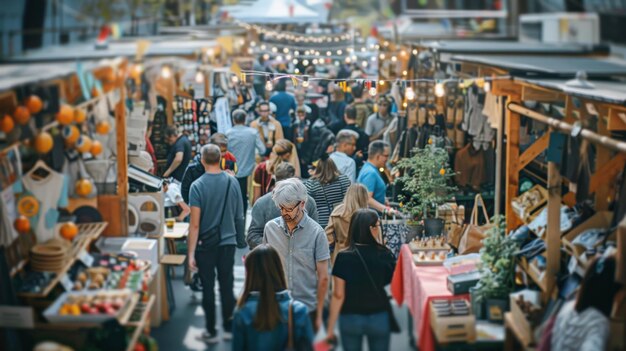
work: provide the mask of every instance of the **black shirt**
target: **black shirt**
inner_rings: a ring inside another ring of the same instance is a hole
[[[179,181],[182,181],[184,173],[192,157],[191,148],[191,144],[188,139],[186,135],[181,135],[171,147],[170,147],[167,158],[167,168],[169,168],[173,161],[177,152],[183,152],[183,159],[180,165],[169,175]]]
[[[376,285],[377,292],[373,286],[364,267],[362,262],[357,254],[349,249],[343,251],[338,254],[331,274],[345,281],[345,299],[341,310],[341,314],[372,314],[386,311],[387,302],[384,287],[390,283],[392,278],[395,266],[395,260],[390,252],[387,248],[365,245],[358,245],[357,249],[363,258]]]

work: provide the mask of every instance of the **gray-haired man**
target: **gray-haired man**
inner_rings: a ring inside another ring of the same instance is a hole
[[[303,302],[309,309],[315,332],[322,326],[322,313],[329,280],[328,267],[330,255],[327,238],[321,226],[310,218],[304,211],[308,197],[306,188],[298,178],[291,178],[276,183],[272,196],[275,203],[280,209],[281,216],[267,223],[264,232],[264,241],[274,247],[280,254],[286,274],[288,286],[294,299]]]
[[[265,226],[271,220],[281,216],[281,212],[272,199],[272,193],[268,193],[259,198],[252,207],[251,214],[251,221],[248,230],[246,240],[251,250],[263,242],[263,238]],[[295,177],[295,170],[294,166],[287,162],[283,162],[276,166],[274,175],[277,182]],[[306,211],[308,216],[316,222],[318,222],[318,214],[315,200],[309,196],[305,206]]]
[[[329,155],[337,167],[340,173],[346,175],[353,184],[356,179],[356,163],[352,156],[356,150],[356,145],[359,135],[358,133],[352,130],[342,129],[337,133],[336,140],[336,150]]]

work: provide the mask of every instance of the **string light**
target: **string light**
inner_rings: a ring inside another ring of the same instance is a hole
[[[279,56],[276,56],[276,60],[279,61],[283,61],[283,57],[281,55],[277,55]]]
[[[397,57],[396,56],[392,56],[391,59],[392,62],[396,62],[397,61]]]
[[[305,88],[309,87],[309,83],[308,76],[304,76],[303,79],[302,86]]]
[[[377,89],[375,87],[371,87],[369,90],[369,94],[372,96],[375,96],[377,93]]]
[[[267,45],[263,44],[260,46],[261,50],[266,50],[266,46]]]
[[[327,51],[326,54],[327,56],[331,56],[332,55],[331,51]]]
[[[374,62],[378,59],[374,56],[372,56],[371,59],[372,62]]]
[[[302,61],[302,62],[304,66],[308,66],[309,64],[309,60],[306,59]]]
[[[407,76],[408,74],[407,70],[403,70],[402,74],[403,76]]]
[[[310,55],[310,51],[308,50],[305,51],[305,56],[309,56]]]
[[[271,80],[267,80],[265,87],[266,90],[268,91],[272,91],[273,89],[273,85]]]
[[[410,87],[407,87],[405,95],[406,99],[411,101],[415,99],[416,96],[414,91],[412,87],[408,86]]]
[[[277,47],[272,47],[271,51],[274,53],[277,53],[278,50]]]
[[[171,68],[170,67],[166,65],[167,66],[163,66],[161,72],[161,76],[166,79],[171,78],[172,74]]]
[[[200,84],[201,83],[203,83],[204,79],[204,74],[200,71],[198,70],[196,73],[195,77],[195,81]]]
[[[288,61],[290,61],[292,58],[293,57],[289,54],[284,58]]]
[[[417,55],[418,54],[418,50],[417,49],[413,49],[412,52],[413,55]]]
[[[380,59],[383,60],[385,59],[385,54],[383,53],[382,52],[379,56]]]
[[[366,48],[364,47],[362,47],[361,50],[361,52],[366,52]]]
[[[231,78],[232,83],[234,84],[238,84],[239,82],[239,78],[235,75],[234,74]]]
[[[263,58],[265,61],[269,60],[270,57],[269,54],[265,54],[264,53]]]
[[[300,72],[298,68],[295,68],[294,71],[294,73],[299,74]]]
[[[366,68],[368,66],[368,62],[366,61],[362,61],[362,67]]]
[[[317,65],[319,61],[317,59],[313,59],[312,62],[313,65]]]
[[[283,47],[283,53],[287,54],[288,52],[289,54],[289,49],[285,47],[284,49]]]
[[[441,83],[436,83],[435,86],[434,92],[436,97],[443,97],[445,94],[445,89],[443,84]]]
[[[256,42],[255,41],[251,41],[250,44],[250,46],[254,47],[255,45],[256,47]]]
[[[338,50],[337,51],[337,55],[342,55],[343,53],[344,52],[340,49]]]
[[[295,65],[297,65],[299,61],[297,60],[299,59],[293,59],[292,63]]]
[[[337,66],[341,65],[340,64],[339,61],[334,61],[334,65]]]
[[[352,60],[350,57],[346,57],[345,60],[346,63],[349,64],[353,61]]]
[[[381,86],[384,86],[385,82],[384,80],[380,80],[378,84]]]
[[[301,53],[297,50],[295,51],[294,52],[294,56],[299,56],[300,54]]]

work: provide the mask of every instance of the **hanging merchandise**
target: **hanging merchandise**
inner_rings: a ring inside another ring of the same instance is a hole
[[[228,99],[224,97],[217,98],[215,105],[215,109],[214,111],[217,122],[218,133],[226,133],[232,126],[232,122],[230,116],[230,110],[228,102]]]
[[[156,96],[156,110],[154,115],[150,137],[151,142],[154,147],[155,153],[157,160],[163,160],[167,158],[167,152],[168,150],[166,144],[161,141],[164,140],[165,133],[165,129],[167,126],[167,116],[165,112],[166,107],[167,103],[165,99],[161,96]]]
[[[198,135],[198,122],[195,113],[195,107],[196,103],[195,100],[180,96],[175,97],[174,123],[178,128],[178,132],[187,136],[192,146],[192,150],[196,150],[198,143],[197,137]]]
[[[467,95],[465,105],[464,120],[462,126],[463,130],[468,132],[468,133],[473,139],[474,148],[478,149],[481,148],[485,150],[489,147],[489,144],[493,139],[495,135],[495,130],[491,128],[489,119],[483,115],[483,107],[485,96],[484,94],[480,93],[477,85],[473,84],[467,91]]]
[[[211,125],[210,114],[211,106],[209,103],[208,99],[196,99],[196,104],[197,108],[196,112],[198,123],[198,143],[194,152],[199,153],[202,146],[208,143],[211,135]]]
[[[66,176],[51,169],[42,161],[38,161],[28,173],[26,173],[22,179],[23,190],[21,192],[20,197],[33,196],[39,201],[38,213],[30,218],[32,227],[34,228],[38,243],[42,243],[53,238],[54,234],[54,226],[56,225],[59,215],[58,208],[63,208],[68,206],[68,180]]]

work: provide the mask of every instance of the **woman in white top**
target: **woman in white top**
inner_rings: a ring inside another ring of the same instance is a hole
[[[613,256],[596,258],[587,270],[579,289],[576,300],[567,302],[558,313],[552,332],[551,349],[562,351],[576,350],[585,351],[605,351],[609,335],[610,316],[614,298],[620,288],[620,284],[615,281],[616,261]]]

